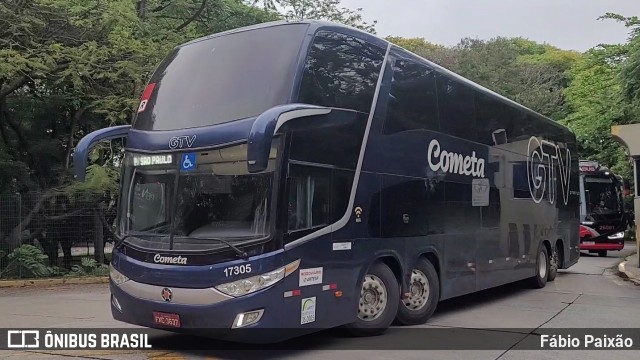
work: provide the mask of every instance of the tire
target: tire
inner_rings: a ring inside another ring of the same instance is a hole
[[[433,314],[437,306],[440,296],[440,286],[437,273],[432,263],[428,260],[424,258],[420,258],[412,271],[411,282],[411,290],[412,296],[408,299],[400,298],[396,320],[403,325],[413,325],[424,324]]]
[[[353,335],[358,336],[370,336],[379,335],[385,332],[392,323],[397,313],[399,302],[396,300],[400,298],[400,291],[398,281],[388,266],[380,262],[375,262],[368,270],[362,282],[361,294],[356,311],[357,312],[356,321],[344,327]]]
[[[530,279],[530,285],[534,288],[544,288],[546,285],[549,272],[549,256],[548,251],[545,245],[541,243],[538,253],[536,257],[536,275]]]
[[[548,283],[554,281],[557,275],[559,264],[559,251],[558,246],[557,244],[554,248],[554,249],[550,258],[549,271],[547,279]]]
[[[607,250],[599,250],[598,253],[599,257],[606,257],[607,255]]]

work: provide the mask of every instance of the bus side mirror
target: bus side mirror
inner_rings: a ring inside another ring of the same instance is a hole
[[[264,171],[267,167],[272,144],[272,139],[279,129],[288,121],[298,118],[328,114],[333,110],[329,108],[305,104],[287,104],[272,108],[262,113],[254,122],[248,138],[247,151],[247,166],[249,172],[254,173]]]
[[[73,152],[74,178],[79,181],[84,181],[85,179],[89,152],[98,142],[116,139],[126,137],[130,129],[131,125],[123,125],[119,126],[115,126],[97,130],[86,135],[79,141]]]
[[[263,113],[255,120],[248,138],[247,155],[247,166],[249,172],[254,173],[263,171],[267,168],[272,144],[273,137],[280,132],[294,130],[311,130],[348,124],[366,118],[367,114],[355,110],[323,107],[305,104],[289,104],[272,108]],[[286,130],[280,130],[286,127]]]

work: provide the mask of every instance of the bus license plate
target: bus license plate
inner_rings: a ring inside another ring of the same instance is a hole
[[[587,245],[595,245],[595,242],[593,241],[583,241],[582,244]]]
[[[178,314],[174,314],[158,312],[154,312],[153,314],[154,316],[154,320],[155,324],[172,327],[181,327],[181,325],[180,318]]]

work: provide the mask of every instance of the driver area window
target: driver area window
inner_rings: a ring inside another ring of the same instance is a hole
[[[291,165],[290,170],[289,206],[288,231],[302,230],[324,225],[328,224],[329,218],[329,201],[330,169],[308,166]]]
[[[288,185],[287,233],[286,242],[292,241],[321,228],[329,225],[337,221],[345,214],[350,196],[353,179],[354,171],[310,164],[299,164],[292,161],[289,166]]]

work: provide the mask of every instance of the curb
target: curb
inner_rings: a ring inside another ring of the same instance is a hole
[[[621,276],[622,277],[630,281],[636,285],[640,286],[640,279],[635,278],[634,276],[630,276],[630,273],[626,271],[626,265],[627,261],[625,260],[618,265],[618,270]]]
[[[33,287],[44,287],[60,285],[94,284],[109,283],[109,276],[100,276],[98,277],[90,277],[68,278],[33,279],[9,280],[0,280],[0,288],[10,288]]]

